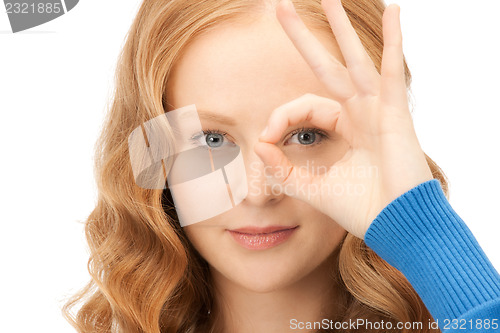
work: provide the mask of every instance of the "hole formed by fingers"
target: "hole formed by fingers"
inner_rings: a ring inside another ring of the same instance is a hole
[[[268,121],[268,131],[258,139],[264,142],[275,143],[279,140],[286,129],[293,125],[308,121],[314,126],[327,130],[331,130],[335,128],[338,117],[340,113],[341,107],[339,103],[331,99],[311,94],[306,94],[298,98],[279,107],[272,112]]]

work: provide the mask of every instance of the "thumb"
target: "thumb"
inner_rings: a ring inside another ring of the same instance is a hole
[[[255,152],[265,165],[264,171],[266,175],[268,182],[275,186],[281,186],[282,193],[306,201],[310,200],[311,193],[310,193],[309,188],[312,181],[312,178],[308,170],[300,169],[294,166],[281,150],[275,144],[264,142],[257,142],[254,147]]]

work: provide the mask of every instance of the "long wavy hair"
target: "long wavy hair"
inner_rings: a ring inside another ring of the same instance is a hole
[[[81,291],[69,299],[62,309],[65,317],[79,332],[136,332],[161,333],[220,332],[220,319],[208,314],[213,305],[213,287],[207,263],[190,244],[178,222],[172,199],[168,190],[143,189],[135,184],[128,153],[128,134],[142,123],[167,111],[166,88],[169,74],[176,60],[195,37],[229,19],[237,22],[260,15],[275,7],[277,0],[144,0],[130,29],[117,66],[114,96],[100,136],[96,144],[95,161],[95,175],[98,191],[98,202],[86,221],[85,233],[90,251],[88,266],[91,280]],[[331,309],[331,319],[345,321],[363,318],[373,321],[410,322],[428,323],[432,318],[417,294],[405,277],[366,246],[363,240],[348,234],[333,255],[331,270],[332,281],[341,291],[336,307]],[[354,28],[379,72],[383,50],[382,17],[385,5],[381,0],[344,0],[343,4]],[[294,0],[296,10],[310,27],[327,31],[334,37],[319,0]],[[448,197],[448,181],[441,169],[426,155],[429,166]],[[384,330],[384,332],[440,332],[423,327],[422,329]],[[406,84],[410,89],[411,75],[405,62]]]

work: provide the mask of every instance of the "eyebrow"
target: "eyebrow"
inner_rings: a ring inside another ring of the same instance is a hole
[[[236,125],[236,121],[232,118],[222,114],[214,113],[210,111],[206,110],[198,110],[198,114],[200,118],[201,119],[205,119],[215,121],[230,126],[234,126]]]

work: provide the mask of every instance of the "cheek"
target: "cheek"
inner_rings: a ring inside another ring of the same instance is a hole
[[[315,210],[310,213],[311,218],[306,222],[308,229],[304,236],[304,247],[309,248],[309,252],[310,260],[320,260],[324,259],[339,246],[346,233],[345,229],[339,225],[329,217]],[[317,258],[313,257],[317,256]]]
[[[307,168],[308,171],[318,175],[326,172],[329,168],[343,157],[347,151],[349,147],[348,143],[342,139],[333,140],[329,139],[326,139],[318,144],[313,146],[301,145],[297,144],[284,146],[282,149],[285,155],[293,165],[303,168]]]
[[[191,243],[202,256],[205,257],[205,253],[209,252],[210,249],[213,249],[216,242],[216,234],[214,229],[207,225],[203,225],[203,221],[202,223],[190,225],[183,228],[186,235],[188,239]]]

